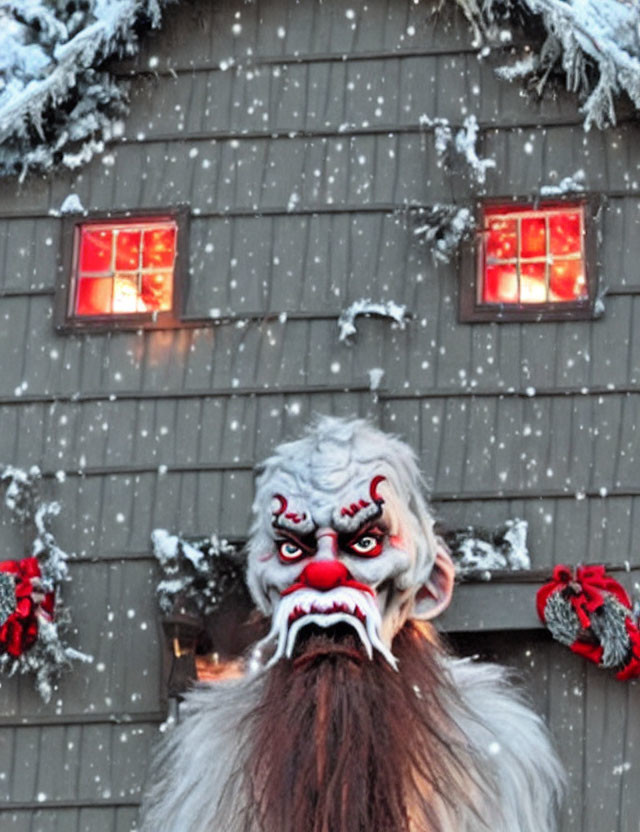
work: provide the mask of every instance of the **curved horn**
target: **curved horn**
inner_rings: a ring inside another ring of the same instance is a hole
[[[280,504],[280,508],[272,512],[272,513],[276,518],[283,514],[286,510],[288,506],[288,502],[286,498],[279,494],[274,494],[272,499],[278,500]]]
[[[379,504],[384,502],[384,499],[378,494],[377,489],[378,486],[381,482],[386,480],[386,476],[378,475],[372,479],[370,486],[370,496],[373,501]]]

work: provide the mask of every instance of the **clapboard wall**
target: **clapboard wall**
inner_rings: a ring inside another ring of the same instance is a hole
[[[11,832],[126,832],[133,827],[151,746],[161,720],[160,649],[149,534],[154,527],[242,539],[248,527],[253,467],[282,438],[294,436],[314,412],[366,415],[409,440],[420,456],[439,518],[448,525],[493,525],[515,516],[527,519],[534,575],[527,581],[461,587],[443,626],[527,673],[533,698],[549,719],[571,776],[562,832],[638,832],[640,747],[638,683],[622,685],[553,643],[537,627],[532,601],[537,583],[556,561],[629,564],[628,587],[640,569],[640,440],[637,432],[640,385],[640,125],[628,118],[607,132],[584,133],[577,102],[561,89],[538,102],[493,74],[498,57],[481,58],[466,22],[450,2],[434,17],[432,3],[401,0],[277,0],[183,1],[167,10],[163,31],[144,40],[140,57],[117,70],[131,80],[132,109],[122,136],[80,171],[0,183],[0,462],[43,467],[47,492],[64,503],[55,531],[62,546],[76,554],[64,594],[75,623],[74,644],[96,657],[64,678],[50,705],[39,703],[28,679],[1,680],[0,697],[0,825]],[[488,195],[530,195],[583,168],[588,190],[604,196],[598,257],[606,312],[594,322],[461,325],[456,320],[461,264],[434,267],[430,253],[415,236],[410,207],[475,200],[477,187],[437,163],[432,134],[421,117],[447,117],[457,126],[471,113],[481,124],[481,153],[497,160],[483,191]],[[68,193],[77,193],[87,210],[190,206],[188,327],[170,331],[61,335],[53,331],[53,295],[62,257],[60,206]],[[362,296],[407,304],[414,317],[403,331],[379,319],[360,320],[353,346],[338,342],[339,311]],[[25,548],[20,532],[1,517],[0,542],[4,558]],[[369,369],[385,369],[379,391],[369,390]]]

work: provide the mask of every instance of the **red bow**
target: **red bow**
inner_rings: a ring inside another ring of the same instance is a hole
[[[54,593],[41,594],[37,585],[41,576],[40,567],[37,558],[31,557],[16,561],[8,561],[0,562],[0,571],[14,575],[16,580],[15,591],[16,606],[12,613],[0,627],[0,651],[17,658],[35,643],[38,633],[38,616],[43,615],[51,621],[54,610]]]

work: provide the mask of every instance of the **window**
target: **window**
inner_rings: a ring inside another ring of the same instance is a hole
[[[68,279],[60,289],[61,297],[58,304],[58,326],[62,328],[85,329],[170,326],[178,323],[182,293],[180,264],[186,249],[184,211],[161,215],[147,214],[138,217],[74,218],[66,230],[65,239],[69,255]]]
[[[481,207],[476,256],[475,280],[463,285],[461,293],[461,320],[556,320],[592,316],[595,291],[592,257],[588,256],[590,205],[585,201],[567,202],[543,203],[536,205],[511,205],[489,204]]]

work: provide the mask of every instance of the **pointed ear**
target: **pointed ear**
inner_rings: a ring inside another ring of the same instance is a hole
[[[419,589],[415,597],[412,617],[427,620],[435,617],[444,611],[450,602],[453,590],[455,575],[455,568],[447,549],[438,547],[436,559],[428,579]]]

